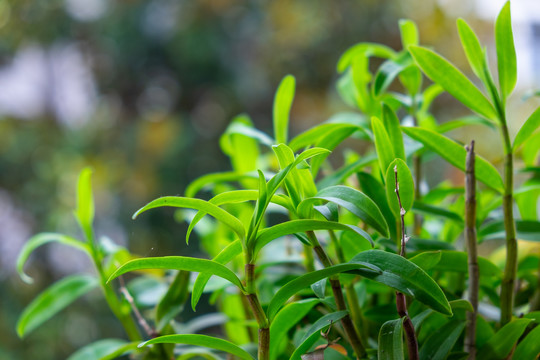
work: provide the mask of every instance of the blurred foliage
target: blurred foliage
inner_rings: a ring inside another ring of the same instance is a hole
[[[131,251],[145,255],[181,254],[186,252],[181,226],[156,213],[132,223],[131,213],[149,200],[161,195],[182,194],[187,183],[204,173],[228,169],[228,162],[219,150],[217,139],[233,116],[241,112],[249,113],[259,129],[270,130],[273,90],[285,73],[293,73],[297,80],[297,93],[291,116],[293,133],[324,120],[339,107],[344,107],[334,91],[336,59],[346,48],[360,41],[379,42],[395,48],[399,46],[398,18],[407,16],[417,21],[427,44],[456,37],[453,19],[448,20],[437,6],[425,1],[313,1],[211,0],[189,1],[159,0],[148,1],[62,0],[39,1],[25,0],[0,0],[0,64],[7,67],[19,51],[30,45],[47,50],[62,45],[76,45],[91,73],[97,93],[93,111],[86,122],[70,124],[59,121],[51,104],[37,118],[23,119],[0,114],[0,223],[21,223],[20,228],[3,226],[0,230],[0,282],[0,319],[0,359],[59,359],[91,340],[112,336],[119,332],[103,303],[88,295],[86,302],[77,304],[23,341],[15,336],[15,320],[26,303],[61,274],[90,267],[68,250],[40,249],[30,262],[28,272],[34,275],[38,286],[27,287],[14,274],[13,261],[24,240],[38,229],[76,234],[76,225],[72,213],[76,173],[86,165],[94,167],[97,210],[96,229],[98,237],[106,235],[121,243],[129,242]]]

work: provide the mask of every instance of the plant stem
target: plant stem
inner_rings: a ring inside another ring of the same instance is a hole
[[[357,357],[360,358],[364,357],[366,353],[365,347],[362,342],[354,326],[349,314],[348,314],[340,320],[350,343]],[[347,307],[344,298],[340,281],[338,276],[333,276],[328,279],[331,285],[337,308],[340,311],[347,310]],[[321,246],[313,231],[307,231],[306,233],[314,247],[314,251],[325,268],[332,266],[331,261],[324,250]]]
[[[368,338],[368,330],[366,322],[364,319],[362,311],[359,305],[358,297],[354,288],[354,283],[350,283],[345,286],[345,291],[346,297],[350,310],[350,315],[355,326],[357,334],[361,334],[361,338],[363,337]],[[329,234],[336,249],[337,260],[341,263],[345,263],[346,261],[343,251],[341,247],[333,230],[329,230]]]
[[[269,324],[268,320],[260,304],[254,283],[254,275],[255,265],[250,263],[245,264],[246,280],[246,289],[248,293],[246,297],[251,308],[254,316],[258,324],[259,329],[258,336],[258,360],[269,360],[269,347],[270,343]]]
[[[91,251],[91,257],[100,280],[100,286],[102,290],[109,307],[113,313],[121,323],[128,337],[131,341],[139,341],[142,339],[136,324],[129,311],[126,311],[113,289],[107,282],[107,278],[103,268],[102,261],[103,261],[100,250],[91,230],[86,232],[87,239],[91,245],[90,247]]]
[[[404,328],[407,340],[408,347],[409,360],[419,360],[418,343],[416,336],[415,330],[409,315],[408,316],[406,299],[405,295],[399,292],[396,292],[396,306],[398,314],[401,318],[405,317],[404,324]],[[399,186],[397,166],[394,167],[395,179],[395,192],[397,197],[400,210],[401,228],[401,237],[400,256],[406,258],[406,245],[407,239],[405,231],[405,226],[404,217],[406,212],[402,205],[399,190]]]
[[[501,317],[500,321],[502,327],[510,321],[512,317],[514,298],[514,287],[517,270],[517,247],[516,232],[513,211],[513,157],[511,141],[506,123],[506,119],[503,119],[501,128],[504,144],[505,157],[504,168],[504,188],[503,203],[504,223],[506,235],[506,261],[502,283],[501,292]]]
[[[476,218],[476,191],[475,162],[474,141],[471,141],[470,146],[466,147],[467,151],[466,164],[465,187],[465,234],[468,257],[468,271],[469,275],[468,294],[469,302],[472,304],[473,312],[467,312],[467,324],[465,340],[465,351],[469,353],[468,359],[472,360],[476,358],[476,320],[478,308],[479,274],[477,255]]]

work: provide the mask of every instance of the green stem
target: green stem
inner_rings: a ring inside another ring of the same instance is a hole
[[[345,332],[352,347],[358,358],[366,357],[366,352],[365,347],[354,326],[349,314],[348,314],[340,320]],[[337,308],[340,311],[347,310],[347,308],[343,294],[341,284],[337,275],[329,278],[329,282],[330,282]],[[307,231],[306,233],[311,242],[314,247],[314,251],[325,268],[331,267],[332,265],[331,261],[324,250],[321,246],[313,231]]]
[[[501,128],[504,144],[505,159],[504,166],[504,186],[503,205],[504,223],[506,235],[506,263],[502,282],[501,293],[501,317],[500,321],[502,326],[511,321],[514,301],[514,287],[517,270],[517,247],[516,232],[513,211],[513,157],[511,141],[506,123],[506,119],[503,119]]]
[[[409,360],[418,360],[419,358],[418,343],[414,327],[411,319],[407,311],[407,304],[405,294],[396,291],[396,306],[398,314],[401,318],[405,317],[403,325],[406,336],[408,348]],[[404,217],[406,212],[402,205],[399,190],[398,172],[397,167],[394,167],[395,179],[395,191],[399,206],[400,212],[400,222],[401,226],[400,229],[401,239],[399,255],[406,258],[406,244],[407,240],[405,230],[405,224]]]
[[[362,310],[359,305],[358,297],[354,288],[354,283],[350,283],[345,286],[345,293],[347,301],[349,306],[350,312],[351,317],[356,329],[357,333],[362,335],[362,337],[367,338],[368,336],[368,331],[367,324],[363,316]],[[343,251],[335,234],[334,230],[329,230],[329,233],[335,248],[337,257],[340,263],[345,263],[346,261]]]
[[[125,330],[128,337],[131,341],[139,341],[142,339],[134,319],[131,316],[129,307],[124,307],[111,286],[107,282],[107,278],[103,269],[102,262],[103,260],[97,244],[94,240],[93,232],[87,230],[86,237],[90,244],[91,254],[92,259],[100,280],[100,286],[110,309],[120,322]]]
[[[258,338],[258,360],[269,360],[269,349],[270,341],[269,324],[268,319],[261,306],[255,289],[254,281],[255,265],[250,263],[245,264],[246,280],[246,289],[248,293],[246,296],[251,309],[259,327]]]

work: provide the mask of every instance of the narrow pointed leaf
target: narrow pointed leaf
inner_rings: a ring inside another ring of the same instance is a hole
[[[540,352],[540,326],[537,325],[533,330],[529,332],[526,336],[518,345],[513,355],[513,359],[528,360],[533,360],[537,359]]]
[[[384,102],[382,112],[383,116],[382,118],[384,126],[386,130],[391,144],[394,151],[394,156],[405,161],[405,152],[399,118],[397,116],[393,109]]]
[[[493,106],[480,90],[461,72],[447,60],[429,49],[417,46],[410,46],[409,49],[415,60],[429,78],[443,87],[449,93],[470,109],[482,116],[490,120],[497,121],[498,116]]]
[[[422,269],[410,261],[396,254],[391,253],[379,250],[368,250],[355,255],[350,262],[359,262],[368,263],[381,269],[383,272],[376,272],[365,269],[356,270],[353,272],[386,285],[414,298],[433,309],[443,314],[448,315],[452,314],[451,308],[446,297],[441,289],[435,281]]]
[[[24,266],[31,253],[37,248],[51,242],[55,242],[70,246],[89,254],[90,250],[88,244],[63,234],[53,233],[41,233],[32,237],[26,242],[21,250],[17,259],[17,270],[22,280],[27,283],[32,283],[33,279],[24,272]]]
[[[213,261],[205,259],[201,259],[177,256],[168,256],[166,257],[162,257],[144,258],[132,260],[119,267],[110,277],[107,282],[109,282],[119,276],[132,271],[150,269],[160,269],[181,270],[212,274],[225,279],[235,285],[244,292],[244,288],[241,282],[234,272],[223,265]]]
[[[503,99],[507,97],[512,92],[515,87],[517,79],[517,62],[511,23],[510,2],[508,0],[496,19],[495,28],[495,37],[499,78],[499,83]]]
[[[493,336],[479,349],[477,359],[480,360],[486,360],[505,359],[508,355],[531,321],[531,319],[517,319],[507,324],[502,328]]]
[[[464,147],[450,139],[433,131],[416,127],[402,127],[403,132],[415,140],[420,142],[432,151],[437,153],[451,164],[455,166],[460,170],[465,171],[465,165],[466,151]],[[504,191],[503,181],[500,175],[494,166],[480,156],[476,155],[475,167],[475,171],[477,179],[500,193]]]
[[[237,234],[240,239],[244,239],[245,235],[245,231],[244,226],[241,221],[226,211],[206,201],[199,199],[180,197],[168,196],[159,198],[149,203],[137,211],[133,216],[134,219],[140,214],[150,209],[161,207],[166,207],[189,208],[205,212],[211,215],[228,226]]]
[[[540,242],[540,222],[533,220],[516,220],[516,237],[521,240],[533,241]],[[483,226],[479,229],[478,236],[481,241],[500,239],[504,239],[506,236],[504,225],[504,221],[500,220],[501,221],[495,221]]]
[[[387,132],[381,121],[376,117],[372,117],[372,128],[374,136],[375,147],[379,159],[380,169],[384,175],[390,164],[396,157],[394,153],[393,146],[391,142]]]
[[[419,45],[419,37],[417,25],[414,21],[407,19],[400,19],[399,22],[401,41],[403,49],[407,49],[409,45]]]
[[[384,58],[388,59],[394,57],[397,53],[392,49],[384,45],[373,43],[360,43],[351,47],[345,51],[339,60],[337,65],[337,69],[338,73],[342,73],[351,65],[353,61],[357,56],[367,57],[376,56],[374,57]]]
[[[254,201],[258,200],[259,196],[259,192],[256,190],[235,190],[221,193],[209,200],[209,203],[217,206],[221,206],[226,204],[241,203],[241,202]],[[272,203],[279,205],[290,211],[294,211],[294,208],[288,197],[274,195],[271,199]],[[186,234],[186,243],[188,243],[189,238],[195,226],[207,213],[202,211],[198,211],[191,221]]]
[[[227,182],[239,181],[258,178],[258,174],[255,172],[244,173],[231,171],[232,172],[227,172],[213,173],[207,174],[200,177],[195,180],[188,185],[185,191],[185,197],[191,198],[195,196],[198,192],[212,185],[220,183]]]
[[[234,258],[242,253],[242,246],[240,241],[236,240],[223,249],[212,261],[223,265],[228,263],[234,259]],[[198,303],[206,285],[210,278],[211,278],[212,274],[204,272],[199,274],[194,283],[192,292],[191,297],[191,305],[193,310],[195,311],[197,303]]]
[[[288,299],[301,290],[320,280],[342,272],[354,270],[362,268],[368,268],[373,272],[380,272],[380,269],[367,263],[356,262],[352,263],[348,263],[335,265],[330,267],[305,274],[289,282],[280,288],[272,298],[267,309],[268,318],[271,322],[281,308],[288,300]]]
[[[140,344],[139,347],[142,347],[154,344],[183,344],[199,346],[225,352],[245,360],[253,360],[253,357],[247,352],[238,346],[228,341],[221,339],[205,335],[193,334],[184,334],[180,335],[171,335],[161,336],[150,340]]]
[[[382,326],[379,332],[378,351],[378,360],[400,360],[404,359],[403,332],[403,319],[397,319],[385,322]]]
[[[451,220],[459,224],[463,224],[464,222],[463,218],[458,214],[454,212],[441,207],[434,206],[432,205],[417,201],[416,200],[413,204],[412,208],[415,213],[440,217],[449,220]]]
[[[110,354],[116,354],[116,358],[124,353],[137,348],[138,343],[130,343],[125,340],[119,339],[102,339],[85,346],[81,348],[71,355],[69,356],[67,360],[81,360],[112,359]]]
[[[65,278],[57,282],[48,288],[35,298],[25,309],[21,315],[17,323],[17,334],[22,338],[69,305],[74,301],[99,285],[98,279],[92,276],[84,275],[74,275]]]
[[[459,321],[450,321],[435,331],[428,337],[419,351],[419,355],[421,359],[444,360],[446,359],[459,338],[465,327],[465,322]]]
[[[451,120],[439,125],[435,130],[439,133],[445,133],[452,130],[462,127],[470,125],[481,125],[486,126],[492,129],[496,129],[496,125],[494,123],[476,115],[470,115]]]
[[[368,173],[364,172],[357,172],[357,178],[359,182],[361,190],[372,199],[379,208],[387,223],[388,224],[396,224],[396,219],[394,215],[389,206],[388,201],[386,194],[386,190],[383,184],[378,181],[374,176]],[[396,237],[396,230],[395,226],[390,226],[389,229],[390,234],[390,238],[395,239]]]
[[[334,230],[351,231],[358,235],[358,237],[361,241],[366,240],[373,246],[373,241],[368,233],[361,229],[353,225],[344,224],[336,222],[320,220],[302,219],[292,220],[278,224],[260,231],[257,236],[255,248],[255,255],[266,245],[273,240],[287,235],[291,235],[297,233],[303,233],[307,231],[326,230]]]
[[[92,226],[95,211],[92,193],[91,178],[92,171],[90,168],[86,168],[81,171],[79,176],[77,188],[77,207],[75,211],[75,215],[88,241],[90,241],[92,237]]]
[[[398,75],[412,64],[412,61],[408,53],[404,53],[404,54],[395,59],[385,61],[380,67],[375,76],[373,83],[373,93],[376,98],[382,95],[391,84]]]
[[[288,137],[289,116],[295,92],[295,78],[291,75],[287,75],[281,82],[277,90],[274,101],[273,114],[274,134],[277,144],[287,143]]]
[[[473,71],[478,78],[484,79],[484,52],[477,37],[475,33],[465,20],[461,19],[457,19],[457,25],[460,38],[462,46],[464,50],[469,63]]]
[[[280,351],[282,341],[286,336],[288,331],[307,315],[313,307],[319,303],[320,299],[306,299],[293,303],[289,304],[280,311],[272,322],[270,328],[270,359],[276,359],[279,354],[279,349]]]
[[[386,193],[389,206],[396,219],[400,217],[400,208],[395,189],[396,185],[396,175],[394,169],[396,167],[398,174],[397,174],[399,189],[399,193],[402,206],[406,212],[410,210],[414,201],[414,183],[411,172],[403,159],[395,159],[388,167],[386,174]]]
[[[155,314],[157,331],[161,331],[165,325],[166,325],[183,309],[183,305],[187,299],[189,292],[190,272],[186,271],[179,271],[172,282],[169,286],[167,291],[157,304]]]
[[[334,203],[346,209],[366,223],[384,236],[388,237],[388,226],[377,205],[367,196],[358,190],[345,186],[331,186],[319,191],[316,196],[306,199],[299,204],[297,211],[305,218],[309,217],[313,205],[321,200]]]
[[[304,336],[300,341],[299,345],[291,356],[289,360],[301,360],[301,355],[305,354],[321,336],[319,332],[324,331],[331,325],[336,323],[348,314],[348,311],[337,311],[339,312],[330,313],[318,319],[308,330]]]
[[[514,140],[513,147],[514,152],[525,142],[529,139],[540,126],[540,107],[533,112],[522,126],[519,131]]]

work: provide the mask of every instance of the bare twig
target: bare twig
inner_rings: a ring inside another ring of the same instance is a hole
[[[401,318],[405,317],[404,323],[403,325],[407,340],[408,350],[410,360],[419,360],[418,344],[413,324],[407,311],[407,306],[405,294],[396,291],[396,305],[398,313]],[[408,238],[405,232],[405,228],[404,217],[406,213],[405,209],[403,208],[399,192],[399,186],[397,166],[394,167],[395,179],[395,191],[398,201],[400,209],[401,227],[401,241],[400,254],[402,257],[406,257],[406,245]]]
[[[138,323],[150,338],[158,337],[158,334],[148,323],[142,315],[138,309],[132,296],[129,292],[125,284],[123,277],[119,276],[120,287],[120,291],[128,302]]]
[[[476,320],[478,305],[479,277],[479,270],[477,256],[476,219],[476,189],[475,164],[474,141],[471,141],[471,145],[466,147],[467,152],[466,163],[465,190],[465,196],[466,200],[465,209],[465,232],[466,244],[468,252],[468,261],[469,283],[468,296],[473,308],[473,312],[467,312],[467,324],[465,340],[465,351],[469,353],[469,359],[476,359]]]

